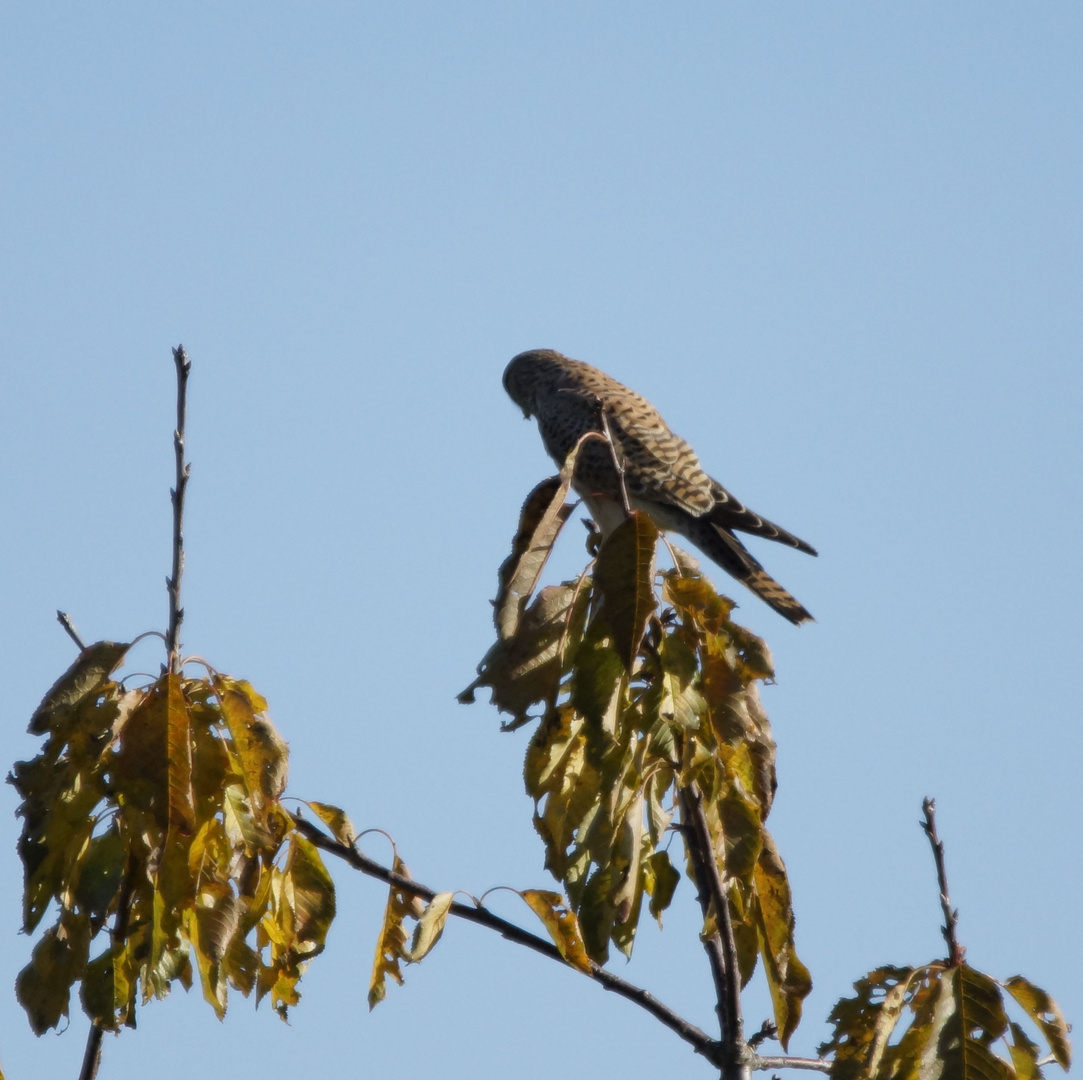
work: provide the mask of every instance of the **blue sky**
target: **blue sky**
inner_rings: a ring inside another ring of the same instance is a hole
[[[0,596],[0,648],[5,658],[4,763],[35,753],[24,722],[73,653],[53,614],[67,609],[86,638],[127,638],[166,622],[174,344],[191,355],[185,646],[263,691],[292,752],[290,793],[344,805],[358,826],[387,828],[416,877],[440,888],[548,885],[520,776],[528,733],[501,735],[491,707],[454,702],[491,640],[490,599],[523,496],[552,466],[499,384],[505,362],[523,348],[552,347],[599,366],[648,396],[734,494],[816,545],[819,560],[759,542],[754,550],[819,620],[796,630],[718,573],[775,653],[779,682],[763,694],[779,744],[780,790],[771,823],[794,884],[798,948],[816,983],[792,1049],[811,1053],[832,1003],[869,968],[942,956],[932,859],[917,824],[922,796],[935,794],[970,961],[1000,978],[1021,971],[1054,993],[1070,1019],[1081,1021],[1079,896],[1083,889],[1080,674],[1083,210],[1083,9],[1073,5],[800,3],[270,4],[7,4],[0,13]],[[146,1007],[138,1030],[106,1043],[102,1077],[243,1075],[272,1064],[285,1074],[458,1076],[712,1075],[665,1029],[593,985],[473,927],[457,925],[371,1016],[363,1001],[384,895],[376,884],[336,868],[341,910],[327,953],[310,968],[291,1027],[237,997],[223,1025],[194,992]],[[712,1023],[709,973],[697,944],[694,897],[683,887],[661,933],[643,926],[632,965],[615,967],[706,1028]],[[9,1078],[77,1075],[86,1024],[35,1040],[10,993],[0,1008],[0,1062]],[[14,791],[0,790],[0,978],[9,986],[30,952],[20,922]],[[574,573],[584,557],[576,526],[557,552],[553,573]],[[744,1010],[753,1030],[768,1011],[763,990],[752,989]]]

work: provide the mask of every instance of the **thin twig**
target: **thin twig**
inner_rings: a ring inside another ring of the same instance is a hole
[[[940,900],[946,923],[941,929],[949,950],[948,962],[951,967],[957,967],[962,964],[965,956],[965,950],[958,942],[956,933],[958,912],[952,908],[947,882],[943,844],[940,840],[936,829],[935,816],[935,800],[927,796],[923,801],[924,820],[922,827],[928,838],[932,848],[937,872]]]
[[[759,1030],[748,1038],[747,1042],[750,1048],[754,1050],[765,1041],[777,1038],[778,1033],[776,1024],[771,1019],[764,1020]]]
[[[606,440],[609,446],[614,466],[617,474],[623,505],[626,515],[631,516],[631,508],[626,486],[625,470],[619,454],[615,440],[614,440],[604,405],[599,398],[598,406],[601,421]]]
[[[722,1080],[747,1080],[752,1068],[752,1055],[744,1038],[740,1002],[740,975],[729,908],[712,842],[701,795],[694,782],[679,792],[687,848],[695,871],[698,897],[705,920],[713,907],[717,931],[704,941],[714,980],[723,1047]]]
[[[56,613],[58,621],[67,634],[81,651],[86,648],[85,644],[78,633],[69,615],[58,609]]]
[[[754,1055],[752,1067],[759,1072],[774,1069],[789,1068],[829,1073],[833,1063],[824,1059],[781,1056],[777,1057],[769,1057]]]
[[[174,434],[175,464],[176,468],[175,485],[171,490],[171,497],[173,513],[173,544],[171,576],[167,580],[167,589],[169,597],[169,626],[167,638],[167,648],[169,659],[169,672],[179,675],[181,668],[181,646],[179,634],[184,612],[180,605],[180,586],[184,563],[183,538],[183,517],[185,492],[190,472],[190,464],[185,463],[185,434],[187,381],[191,366],[182,344],[173,350],[177,378],[177,422]]]
[[[718,1064],[721,1044],[656,999],[647,991],[618,977],[592,961],[590,974],[603,988],[637,1004],[652,1015],[714,1064]],[[340,858],[359,871],[429,902],[437,895],[435,890],[395,873],[351,847],[328,837],[313,824],[303,819],[295,819],[296,828],[316,846]],[[455,901],[450,906],[450,914],[495,931],[508,940],[569,966],[553,943],[529,932],[481,907]]]

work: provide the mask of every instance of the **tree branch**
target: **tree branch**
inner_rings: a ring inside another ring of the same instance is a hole
[[[740,1003],[740,975],[729,909],[700,793],[693,782],[679,792],[684,835],[690,859],[693,865],[698,898],[706,922],[713,907],[717,928],[717,932],[704,940],[716,990],[716,1009],[720,1022],[722,1052],[721,1065],[723,1080],[747,1080],[753,1067],[753,1056],[744,1037]]]
[[[965,950],[958,942],[956,934],[958,912],[952,908],[947,882],[943,843],[939,840],[935,820],[935,800],[927,796],[923,801],[924,820],[922,827],[928,838],[933,851],[939,887],[939,897],[946,923],[941,929],[949,950],[948,962],[953,968],[962,964],[965,957]]]
[[[638,1005],[657,1019],[715,1065],[720,1065],[721,1044],[663,1004],[647,991],[618,977],[592,961],[591,976],[606,989]],[[351,847],[328,837],[313,824],[305,819],[295,818],[295,828],[319,848],[342,859],[355,869],[405,892],[430,902],[437,894],[435,890],[395,873]],[[569,966],[552,942],[529,932],[481,907],[454,901],[450,908],[450,914],[495,931],[508,940]]]
[[[126,862],[124,878],[121,885],[115,922],[110,935],[113,949],[122,948],[126,940],[130,918],[132,883],[130,862]],[[79,1080],[95,1080],[101,1061],[102,1051],[103,1029],[93,1020],[88,1034],[84,1057],[79,1075]]]
[[[70,617],[67,613],[63,612],[58,609],[56,614],[58,622],[80,650],[81,651],[86,648],[85,644],[78,633]]]
[[[96,1023],[92,1021],[87,1040],[84,1056],[79,1075],[79,1080],[95,1080],[101,1060],[102,1050],[103,1029]]]
[[[183,538],[183,517],[185,493],[191,465],[185,463],[185,437],[187,381],[191,365],[182,344],[173,350],[177,378],[177,423],[174,433],[174,444],[176,469],[175,486],[170,490],[173,512],[173,542],[171,575],[167,580],[167,589],[169,597],[169,625],[167,637],[168,666],[171,673],[179,675],[181,668],[181,646],[179,635],[184,613],[180,605],[180,586],[184,563]]]
[[[790,1057],[786,1056],[770,1057],[754,1055],[752,1061],[752,1068],[757,1071],[762,1071],[785,1068],[791,1068],[800,1070],[817,1071],[829,1073],[833,1063],[825,1059]]]
[[[632,512],[626,486],[625,470],[605,411],[604,405],[599,398],[598,405],[600,418],[606,442],[608,443],[614,466],[617,473],[623,506],[626,515],[630,516]]]

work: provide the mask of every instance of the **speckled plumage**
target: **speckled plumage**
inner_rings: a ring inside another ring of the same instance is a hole
[[[798,623],[812,618],[805,608],[768,574],[734,534],[735,530],[767,538],[813,555],[817,552],[807,543],[749,510],[703,470],[692,447],[671,431],[655,408],[645,399],[601,371],[552,350],[532,350],[515,356],[504,371],[503,386],[526,416],[535,416],[547,452],[559,466],[585,433],[610,431],[616,444],[624,476],[624,486],[631,508],[647,512],[658,527],[684,536],[791,622]],[[581,445],[573,484],[605,535],[625,518],[620,480],[608,443],[593,438]]]

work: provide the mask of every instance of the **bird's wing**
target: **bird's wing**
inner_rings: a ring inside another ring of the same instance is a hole
[[[642,399],[631,399],[626,403],[619,401],[610,405],[608,412],[611,428],[621,447],[625,461],[625,478],[630,492],[646,500],[685,511],[697,517],[708,512],[714,507],[713,481],[701,468],[697,455],[689,444],[671,431],[657,412]]]

